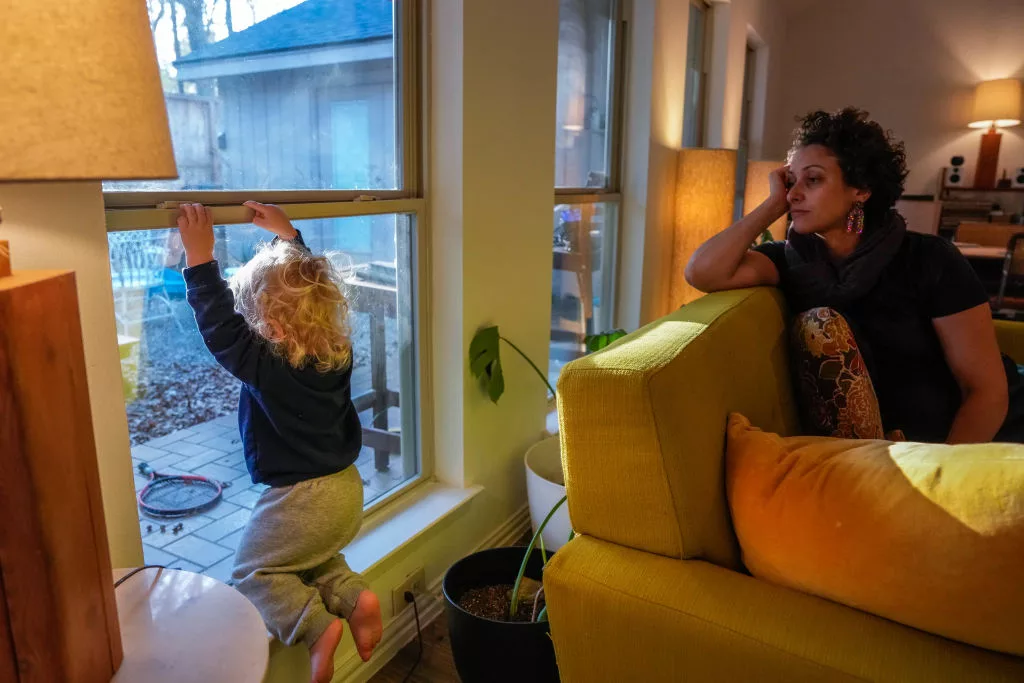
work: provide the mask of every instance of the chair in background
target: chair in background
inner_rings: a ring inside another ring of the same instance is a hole
[[[165,287],[164,272],[169,252],[170,229],[132,232],[114,232],[109,234],[108,242],[112,284],[115,302],[115,314],[119,334],[134,337],[141,337],[141,324],[149,321],[172,318],[179,330],[185,329],[175,315],[175,311]]]
[[[970,222],[960,222],[955,237],[956,242],[983,246],[1004,247],[1013,236],[1021,230],[1020,226],[1009,224]]]
[[[1006,319],[1015,319],[1024,313],[1024,232],[1018,232],[1011,237],[1007,244],[1007,253],[1004,260],[998,294],[992,303],[994,317]]]
[[[578,331],[571,335],[574,343],[582,344],[587,334],[595,333],[594,324],[594,299],[592,262],[600,262],[599,257],[595,260],[594,247],[592,231],[595,226],[595,214],[593,205],[586,204],[579,206],[562,205],[563,219],[555,229],[553,249],[553,270],[566,272],[575,274],[579,296]],[[557,332],[561,330],[553,330],[553,336]]]

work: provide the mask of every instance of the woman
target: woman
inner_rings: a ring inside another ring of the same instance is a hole
[[[902,193],[906,171],[904,147],[859,109],[847,108],[835,113],[813,112],[797,128],[787,164],[771,174],[769,198],[746,217],[700,246],[686,267],[687,282],[705,292],[766,285],[780,286],[797,319],[794,328],[795,362],[804,421],[818,433],[860,438],[905,437],[911,440],[956,443],[1014,440],[1018,430],[1007,418],[1010,386],[1020,382],[1015,367],[1005,365],[999,353],[987,293],[966,260],[950,242],[939,237],[909,232],[893,205]],[[750,246],[772,222],[789,213],[791,222],[786,241]]]

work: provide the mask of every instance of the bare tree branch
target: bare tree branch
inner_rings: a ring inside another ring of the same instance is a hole
[[[150,24],[151,26],[151,31],[155,31],[156,27],[165,14],[166,6],[165,0],[147,0],[147,5],[148,13],[151,18]],[[153,19],[153,8],[154,4],[158,4],[159,8],[159,11]]]
[[[228,34],[230,35],[234,33],[231,3],[231,0],[225,0],[225,21],[227,29]]]

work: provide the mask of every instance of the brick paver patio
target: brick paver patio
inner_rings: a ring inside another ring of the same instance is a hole
[[[229,580],[235,552],[243,529],[260,494],[266,487],[262,485],[253,485],[244,462],[236,415],[230,414],[150,441],[132,448],[136,492],[141,491],[148,481],[138,473],[138,465],[143,461],[159,473],[194,473],[229,483],[217,505],[201,514],[182,519],[160,520],[138,513],[146,564],[158,564],[202,573],[225,582]],[[378,472],[375,467],[373,451],[364,447],[356,464],[364,480],[364,505],[381,496],[402,481],[401,455],[392,455],[388,472]],[[179,522],[184,528],[176,534],[172,530]]]

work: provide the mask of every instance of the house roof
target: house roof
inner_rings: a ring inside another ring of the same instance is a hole
[[[203,46],[175,62],[175,66],[222,59],[387,38],[392,35],[392,0],[307,0],[290,9],[283,11],[215,43]]]

